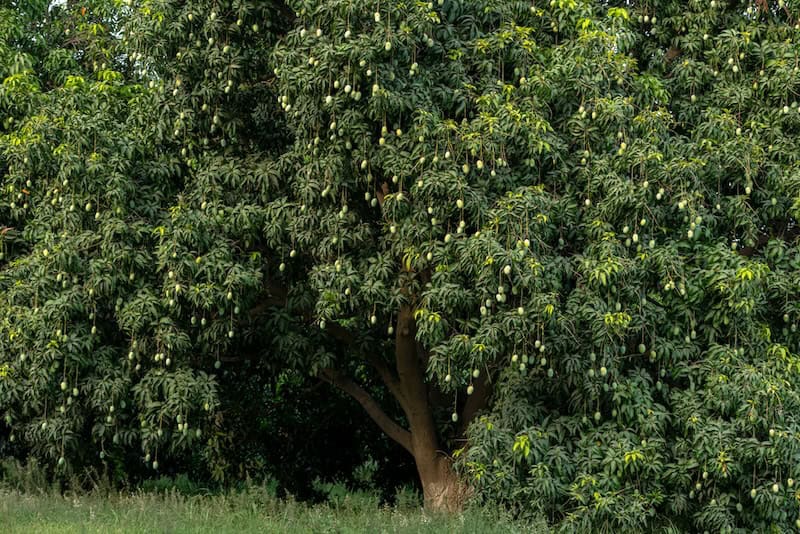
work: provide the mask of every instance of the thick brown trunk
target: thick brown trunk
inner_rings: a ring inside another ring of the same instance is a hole
[[[428,391],[416,341],[416,329],[413,311],[410,307],[405,306],[400,309],[396,339],[396,363],[403,400],[402,404],[410,426],[412,450],[423,490],[425,508],[431,511],[452,513],[461,509],[467,494],[466,487],[452,468],[452,461],[440,451],[436,427],[428,398]]]
[[[468,494],[468,488],[459,478],[453,468],[451,459],[440,450],[433,420],[429,409],[423,412],[411,411],[408,415],[411,432],[412,451],[423,491],[425,509],[430,511],[450,513],[460,511]]]
[[[457,474],[453,469],[452,462],[448,457],[441,455],[436,455],[432,458],[427,454],[423,454],[424,459],[416,459],[416,463],[423,489],[424,505],[426,510],[434,512],[453,513],[461,511],[470,493],[470,488]]]
[[[448,513],[457,512],[462,508],[469,493],[469,487],[461,480],[453,469],[451,458],[440,449],[437,431],[429,398],[428,386],[425,380],[425,367],[416,338],[416,326],[412,306],[401,306],[397,320],[395,355],[396,374],[378,357],[367,358],[398,402],[405,413],[409,427],[407,431],[389,417],[364,389],[335,369],[321,370],[320,377],[349,394],[360,403],[375,422],[388,436],[401,445],[413,455],[423,489],[425,508],[431,511]],[[485,405],[488,394],[487,384],[481,380],[476,383],[475,393],[465,405],[462,420],[465,425]]]

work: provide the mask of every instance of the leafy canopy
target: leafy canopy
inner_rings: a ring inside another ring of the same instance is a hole
[[[0,392],[7,425],[35,452],[69,468],[100,452],[119,461],[134,453],[157,469],[159,457],[199,446],[220,466],[225,462],[207,431],[216,425],[221,386],[234,387],[239,360],[254,362],[248,373],[292,367],[313,373],[343,368],[366,383],[375,379],[366,362],[392,363],[397,347],[395,327],[402,312],[411,308],[428,383],[441,399],[431,414],[444,441],[457,437],[459,420],[480,381],[492,382],[492,410],[471,424],[467,448],[451,441],[464,474],[484,496],[548,518],[566,530],[790,530],[797,520],[800,453],[798,323],[800,182],[797,172],[798,2],[503,2],[298,1],[286,6],[261,2],[132,1],[107,12],[102,39],[73,13],[82,51],[114,49],[102,61],[73,51],[69,76],[41,85],[44,70],[22,77],[38,91],[22,90],[4,58],[4,97],[6,118],[3,145],[4,236],[0,352],[6,370]],[[118,16],[124,33],[118,42],[109,30]]]

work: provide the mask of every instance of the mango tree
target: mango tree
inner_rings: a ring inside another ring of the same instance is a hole
[[[160,459],[201,447],[214,470],[226,468],[217,432],[225,419],[220,388],[235,388],[237,374],[292,368],[317,376],[354,398],[385,433],[413,456],[429,508],[455,509],[473,488],[571,529],[647,530],[668,524],[691,530],[789,528],[796,518],[797,408],[797,179],[793,135],[800,117],[792,93],[797,82],[794,8],[781,2],[658,2],[521,1],[431,2],[309,0],[289,2],[131,0],[116,5],[118,50],[48,93],[40,108],[4,138],[4,211],[25,230],[15,261],[2,264],[2,360],[7,369],[0,393],[10,431],[67,471],[97,452],[118,463],[136,456],[157,470]],[[20,188],[34,177],[41,184],[22,211],[16,203]],[[81,36],[103,33],[76,20]],[[463,479],[452,470],[453,458],[462,458]]]

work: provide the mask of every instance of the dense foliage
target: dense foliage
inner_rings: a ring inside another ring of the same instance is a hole
[[[798,520],[800,493],[794,484],[800,459],[800,334],[799,176],[800,60],[796,22],[800,1],[602,2],[308,0],[292,2],[133,0],[115,4],[98,1],[52,8],[35,1],[1,12],[2,205],[0,402],[9,434],[63,471],[101,460],[125,467],[143,458],[151,469],[187,451],[201,451],[218,478],[230,469],[221,435],[241,421],[249,391],[261,391],[287,368],[317,376],[355,398],[384,432],[413,454],[429,506],[446,506],[463,498],[463,483],[451,477],[449,451],[479,495],[546,518],[566,530],[790,530]]]
[[[547,191],[582,205],[579,216],[561,223],[568,254],[550,249],[545,257],[569,257],[568,290],[561,292],[555,314],[534,337],[534,346],[519,341],[511,351],[537,369],[521,373],[509,368],[501,374],[493,414],[474,425],[464,466],[487,493],[541,512],[577,531],[633,529],[644,532],[662,525],[688,531],[791,531],[797,518],[800,494],[794,484],[800,457],[798,338],[798,192],[798,84],[797,7],[763,2],[658,2],[632,10],[623,30],[606,34],[621,61],[636,59],[616,83],[609,63],[588,64],[585,44],[598,25],[581,30],[586,11],[570,10],[570,21],[558,35],[540,30],[538,39],[552,42],[554,62],[542,61],[539,74],[547,81],[548,122],[559,135],[559,162],[544,180]],[[535,349],[540,341],[547,344],[542,358]]]

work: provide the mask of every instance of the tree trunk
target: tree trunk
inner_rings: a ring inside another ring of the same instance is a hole
[[[410,427],[412,452],[423,489],[424,504],[428,511],[451,513],[459,511],[463,506],[467,493],[466,485],[461,481],[453,469],[452,460],[440,450],[437,432],[425,390],[414,397],[409,396],[410,384],[406,382],[406,413]]]
[[[423,489],[424,505],[426,510],[435,512],[454,513],[461,510],[470,494],[470,488],[457,474],[453,469],[452,462],[448,457],[438,454],[431,459],[429,454],[422,454],[423,459],[418,459],[415,454],[416,463]]]
[[[409,425],[408,431],[396,423],[385,413],[364,389],[336,369],[321,370],[320,377],[349,394],[361,404],[376,424],[391,438],[413,455],[423,490],[425,508],[429,511],[451,513],[461,510],[470,492],[470,487],[460,479],[454,470],[452,459],[440,449],[438,434],[429,398],[428,384],[425,379],[425,366],[416,339],[416,326],[412,307],[403,305],[398,314],[396,334],[395,356],[396,376],[385,362],[375,356],[367,358],[404,411]],[[476,385],[476,390],[465,405],[459,435],[463,434],[466,425],[486,403],[488,395],[488,387],[481,379]]]
[[[408,420],[411,434],[412,452],[423,489],[425,508],[431,511],[450,513],[460,511],[467,495],[466,487],[452,468],[452,461],[440,451],[437,431],[428,397],[428,389],[416,339],[416,327],[412,309],[404,305],[398,315],[398,326],[396,336],[396,363],[401,393],[399,400]]]

